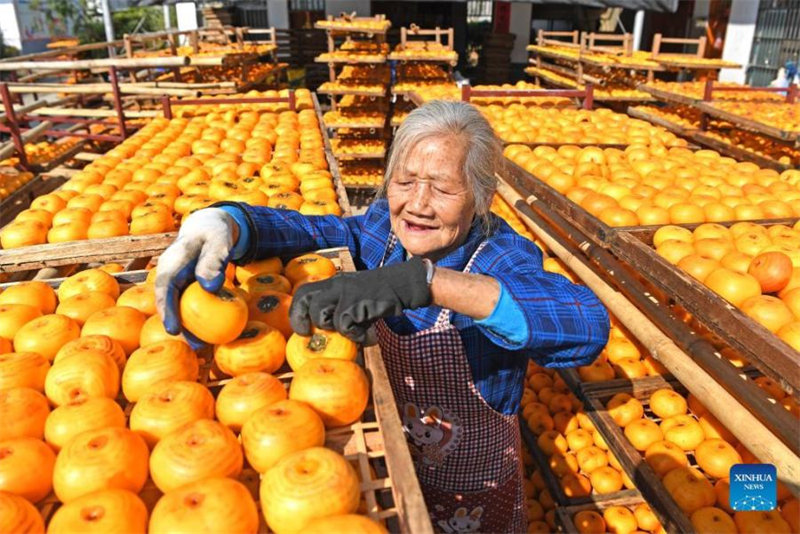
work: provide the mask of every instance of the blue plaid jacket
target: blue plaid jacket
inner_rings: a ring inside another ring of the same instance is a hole
[[[528,325],[529,338],[522,344],[512,342],[466,316],[454,313],[451,320],[458,329],[465,345],[475,384],[489,405],[504,414],[514,414],[518,408],[523,389],[528,357],[546,367],[573,367],[591,363],[607,343],[609,320],[605,307],[588,288],[570,283],[565,277],[542,270],[542,253],[533,243],[518,234],[500,219],[496,218],[496,228],[473,264],[472,272],[490,275],[500,282],[522,309]],[[250,231],[250,246],[239,264],[272,256],[284,256],[317,249],[343,246],[349,248],[358,270],[378,268],[384,257],[391,232],[388,204],[383,198],[373,203],[364,215],[347,218],[328,216],[304,216],[297,212],[237,204],[244,212]],[[410,334],[433,326],[441,308],[431,307],[405,311],[403,315],[387,319],[387,324],[396,334]],[[475,224],[463,245],[437,262],[437,266],[461,271],[485,236]],[[407,253],[399,242],[383,263],[387,265],[404,261]]]

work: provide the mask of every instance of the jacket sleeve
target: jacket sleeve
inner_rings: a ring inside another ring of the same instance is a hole
[[[541,251],[530,241],[518,235],[502,222],[501,229],[492,237],[476,260],[476,272],[480,272],[496,279],[503,287],[503,291],[518,305],[520,321],[524,321],[527,333],[523,340],[511,339],[489,325],[476,322],[477,326],[496,344],[510,350],[521,350],[529,352],[540,365],[551,367],[569,367],[587,365],[592,362],[607,344],[610,327],[607,310],[600,300],[585,286],[574,284],[561,275],[544,271]]]
[[[248,241],[245,252],[235,263],[244,264],[267,257],[288,255],[325,248],[340,247],[347,247],[353,257],[357,257],[360,247],[364,216],[343,218],[331,215],[325,216],[306,216],[296,211],[254,206],[242,203],[221,202],[214,206],[225,207],[228,212],[234,209],[239,212],[233,215],[237,223],[241,225],[243,220],[247,227]]]

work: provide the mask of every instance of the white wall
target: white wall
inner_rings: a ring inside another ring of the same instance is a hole
[[[289,29],[289,11],[288,0],[267,0],[268,20],[270,26],[279,29]]]
[[[531,28],[531,22],[532,4],[527,2],[511,2],[509,32],[516,35],[513,48],[511,54],[511,63],[527,63],[529,55],[526,48],[529,43]]]
[[[14,2],[0,4],[0,30],[2,30],[3,40],[6,45],[15,47],[21,50],[22,46],[21,41],[17,15]]]
[[[197,9],[194,2],[180,2],[176,4],[176,9],[177,27],[181,30],[190,30],[198,28]]]
[[[741,69],[722,69],[720,73],[720,80],[744,83],[746,76],[746,68],[750,58],[753,42],[758,12],[759,0],[733,0],[729,20],[727,27],[722,58],[742,65]]]
[[[336,16],[343,12],[350,13],[355,11],[358,16],[371,16],[371,0],[326,0],[325,5],[326,11],[326,15],[331,15]]]

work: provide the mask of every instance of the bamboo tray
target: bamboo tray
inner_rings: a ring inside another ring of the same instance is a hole
[[[384,521],[390,532],[413,533],[432,533],[433,530],[415,472],[380,351],[377,346],[363,348],[359,358],[371,380],[371,392],[370,401],[360,421],[348,426],[326,430],[326,446],[338,452],[354,463],[362,481],[361,488],[362,499],[366,504],[366,515],[375,520]],[[231,379],[216,379],[211,349],[203,349],[197,355],[202,358],[200,382],[216,396],[220,389]],[[318,251],[322,255],[332,260],[339,271],[354,271],[355,267],[348,250],[343,247]],[[247,486],[260,509],[258,495],[260,475],[246,463],[238,480]],[[150,511],[162,494],[149,478],[140,495]],[[45,521],[49,520],[60,504],[52,493],[37,505]],[[147,272],[139,270],[114,275],[123,287],[141,282],[146,278]],[[293,373],[285,366],[275,375],[288,387]],[[117,400],[128,416],[134,406],[120,394]],[[259,512],[259,533],[269,533],[262,514]],[[52,287],[58,287],[64,279],[47,280]]]
[[[359,58],[356,56],[349,56],[351,57],[337,58],[326,58],[316,57],[314,61],[317,63],[328,64],[343,64],[350,65],[367,64],[374,65],[386,63],[386,57],[374,58]]]
[[[784,141],[796,141],[800,139],[800,132],[783,130],[776,127],[765,124],[749,118],[722,110],[714,106],[713,102],[697,102],[695,105],[699,110],[713,116],[727,121],[736,126],[769,136]]]
[[[663,66],[657,63],[652,63],[648,64],[644,63],[623,63],[583,56],[580,61],[589,65],[604,68],[630,70],[659,71],[663,71],[665,70]]]
[[[580,56],[575,56],[569,55],[546,49],[546,48],[539,45],[529,45],[526,47],[526,51],[532,52],[543,57],[546,57],[576,63],[580,61]]]
[[[556,503],[560,506],[566,506],[590,503],[604,502],[615,499],[636,497],[641,498],[638,491],[634,489],[624,489],[620,491],[603,495],[594,493],[587,497],[574,498],[570,498],[565,495],[556,476],[550,468],[548,464],[548,459],[537,445],[537,437],[529,428],[526,422],[522,417],[521,411],[519,417],[520,432],[525,443],[537,467],[541,473],[548,490]]]
[[[6,250],[0,249],[0,273],[7,273],[82,263],[93,262],[112,261],[118,258],[139,258],[157,255],[171,243],[177,233],[169,233],[140,236],[124,236],[112,238],[77,241],[53,244],[45,244]],[[60,167],[49,174],[36,178],[21,188],[4,202],[0,222],[0,228],[6,225],[36,197],[55,190],[68,180],[70,176],[79,171]],[[326,157],[343,217],[350,216],[352,211],[339,171],[338,165],[331,151],[329,137],[322,121],[319,105],[316,95],[312,95],[313,101],[324,140]],[[6,204],[17,194],[26,196],[16,197],[27,200],[6,209]]]
[[[346,24],[336,24],[338,23],[320,25],[319,22],[326,22],[324,21],[318,21],[314,26],[314,28],[328,31],[346,33],[359,33],[371,35],[385,35],[389,29],[391,24],[384,25],[383,27],[378,29],[374,28],[361,28]]]
[[[630,388],[634,390],[645,389],[649,388],[654,384],[675,383],[675,379],[670,375],[650,376],[632,379],[624,378],[615,378],[611,380],[591,382],[582,380],[577,371],[573,368],[559,369],[559,374],[572,391],[579,395],[583,398],[601,391],[612,390],[617,390],[621,388]]]
[[[438,57],[432,56],[423,56],[425,55],[415,56],[399,55],[394,53],[390,53],[387,58],[387,60],[401,62],[419,62],[440,63],[444,63],[453,66],[457,64],[458,59],[456,53],[456,57],[450,56],[442,56]]]
[[[664,383],[637,390],[623,388],[598,392],[587,399],[590,409],[589,414],[597,429],[601,431],[609,447],[616,455],[624,469],[636,476],[634,480],[648,503],[667,529],[670,530],[668,523],[679,532],[694,532],[686,515],[678,506],[666,490],[660,478],[644,460],[642,453],[635,449],[624,434],[623,429],[616,424],[606,410],[605,406],[610,398],[617,393],[627,393],[641,401],[645,409],[645,418],[658,422],[658,417],[649,409],[649,398],[656,389],[676,389],[685,394],[685,389]],[[687,451],[690,466],[698,468],[693,451]],[[783,409],[777,405],[775,409]]]
[[[624,261],[633,266],[653,285],[663,291],[709,328],[713,334],[738,351],[760,371],[780,384],[795,397],[800,396],[800,366],[798,362],[798,353],[773,334],[686,273],[672,265],[658,255],[652,247],[652,239],[655,227],[631,228],[616,232],[611,238],[613,252]],[[764,226],[797,221],[792,220],[759,221]],[[689,229],[698,225],[685,225]],[[734,223],[721,223],[729,226]]]

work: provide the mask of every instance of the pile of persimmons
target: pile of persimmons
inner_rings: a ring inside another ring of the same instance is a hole
[[[337,270],[328,258],[309,253],[283,265],[277,257],[229,270],[226,285],[214,295],[191,284],[179,299],[183,327],[211,346],[196,353],[182,337],[167,334],[155,309],[152,273],[144,283],[124,289],[102,268],[85,270],[66,279],[55,291],[43,281],[22,282],[0,293],[0,479],[0,532],[44,532],[46,518],[48,532],[258,532],[262,514],[272,532],[385,532],[384,526],[365,516],[359,474],[346,458],[325,446],[327,430],[357,422],[369,401],[369,379],[356,362],[357,345],[336,333],[317,330],[308,338],[292,333],[287,316],[292,291],[304,283],[332,276]],[[259,480],[261,488],[252,492],[243,482]],[[51,511],[60,502],[44,519],[35,505]],[[277,375],[286,365],[294,372]],[[253,495],[260,499],[260,515]]]
[[[519,103],[506,106],[492,105],[481,108],[489,121],[500,138],[509,143],[606,144],[645,145],[657,145],[669,147],[685,147],[687,143],[662,127],[606,109],[589,110],[565,109],[561,106],[556,107],[526,106]],[[538,158],[551,152],[539,153]],[[515,153],[520,149],[515,148],[511,151]]]
[[[59,190],[38,198],[0,233],[0,243],[5,249],[48,243],[169,232],[179,225],[181,218],[195,210],[221,200],[240,201],[255,205],[297,210],[305,214],[341,214],[325,155],[321,131],[314,110],[272,112],[260,110],[268,104],[223,105],[192,118],[154,119],[134,135],[72,176]]]
[[[3,166],[0,170],[0,200],[3,200],[34,178],[33,173],[18,170],[12,166]]]
[[[780,173],[771,169],[763,169],[752,163],[735,161],[710,150],[691,151],[680,147],[669,148],[660,144],[634,144],[623,150],[612,148],[562,146],[558,148],[542,146],[531,149],[524,145],[509,145],[504,152],[506,157],[610,226],[636,226],[787,218],[800,216],[800,171],[790,170]]]
[[[724,298],[796,350],[800,351],[800,230],[800,223],[795,224],[793,228],[785,225],[762,226],[751,222],[738,222],[729,228],[716,223],[704,223],[693,230],[671,225],[660,227],[652,238],[657,253]]]

